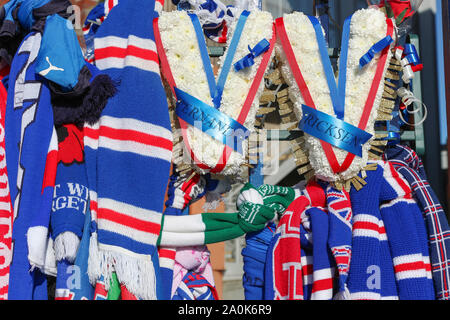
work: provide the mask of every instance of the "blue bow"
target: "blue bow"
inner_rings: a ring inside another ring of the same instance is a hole
[[[254,58],[260,55],[265,52],[270,48],[270,44],[268,40],[264,39],[263,38],[252,50],[249,45],[248,48],[250,52],[249,54],[248,54],[243,58],[235,63],[234,66],[236,71],[239,71],[245,68],[252,66],[255,62],[254,63]]]
[[[421,64],[421,62],[415,47],[413,44],[405,44],[404,52],[403,52],[409,64],[416,65]]]
[[[375,54],[381,52],[382,50],[393,42],[393,40],[391,36],[387,36],[382,39],[376,43],[369,49],[367,53],[363,55],[360,59],[360,68],[364,67],[367,64],[373,59]]]

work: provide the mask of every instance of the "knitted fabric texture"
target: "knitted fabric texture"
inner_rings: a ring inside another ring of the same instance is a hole
[[[412,199],[411,190],[404,179],[395,170],[391,164],[379,161],[377,171],[367,171],[367,185],[359,191],[351,190],[350,195],[354,217],[353,232],[352,255],[348,284],[352,299],[396,299],[407,300],[416,299],[421,300],[434,298],[429,257],[426,246],[426,236],[424,232],[424,222],[416,202]]]
[[[450,296],[449,286],[450,276],[450,229],[446,215],[434,191],[427,180],[426,174],[421,160],[414,150],[406,146],[400,145],[396,145],[388,147],[385,153],[385,157],[402,176],[406,179],[421,210],[426,222],[428,240],[433,280],[437,299],[442,300],[448,300]]]
[[[91,237],[89,268],[89,275],[93,284],[103,275],[106,289],[108,290],[112,272],[116,272],[119,282],[125,285],[130,292],[142,299],[157,299],[157,287],[159,272],[156,242],[160,233],[165,191],[169,177],[172,152],[172,135],[167,103],[159,72],[159,68],[153,34],[152,21],[156,15],[154,0],[140,0],[131,2],[121,1],[113,9],[97,31],[94,38],[96,66],[114,80],[120,81],[117,94],[109,100],[98,122],[93,125],[85,124],[85,148],[92,217],[99,229]]]
[[[0,82],[0,178],[0,222],[2,227],[0,233],[0,240],[1,246],[0,255],[3,260],[0,266],[0,300],[4,300],[8,299],[8,290],[10,266],[12,255],[12,233],[13,213],[10,195],[5,154],[5,117],[7,93],[3,85]]]

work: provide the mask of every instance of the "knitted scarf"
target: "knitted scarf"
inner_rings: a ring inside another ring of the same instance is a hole
[[[172,287],[172,298],[180,286],[183,286],[182,282],[184,282],[187,274],[191,273],[196,276],[200,276],[208,282],[210,288],[214,286],[213,270],[210,261],[210,253],[206,246],[196,246],[192,247],[188,247],[178,248],[176,253]],[[200,300],[200,296],[196,299]]]
[[[326,199],[329,216],[329,228],[328,245],[331,251],[335,261],[339,275],[339,294],[334,299],[349,299],[349,292],[347,286],[348,272],[349,272],[351,257],[352,233],[352,212],[349,194],[345,190],[341,191],[327,185],[326,190]]]
[[[276,232],[271,242],[271,257],[270,262],[273,275],[272,279],[273,283],[272,285],[273,295],[265,297],[266,299],[283,300],[303,300],[303,286],[301,258],[300,236],[301,214],[309,203],[306,197],[299,197],[290,204],[281,218],[277,226]]]
[[[269,256],[273,249],[273,243],[272,241],[276,227],[276,225],[273,220],[267,227],[257,232],[251,232],[246,235],[246,245],[242,252],[244,264],[244,269],[243,282],[245,298],[249,300],[273,299],[274,294],[273,289],[272,261]],[[295,198],[299,196],[292,188],[267,185],[261,185],[256,192],[244,186],[242,191],[237,200],[237,206],[246,201],[250,201],[256,203],[263,203],[277,211],[278,216],[282,215]]]
[[[191,173],[181,176],[176,170],[176,166],[173,164],[173,172],[170,178],[167,194],[168,199],[165,203],[166,207],[164,211],[164,215],[169,215],[176,216],[185,214],[185,210],[189,204],[197,200],[204,195],[205,183],[205,179],[198,174],[191,176]],[[158,252],[160,268],[161,280],[165,285],[161,287],[161,295],[158,299],[166,300],[170,300],[173,294],[172,285],[174,275],[173,270],[175,262],[176,248],[163,246],[158,248]]]
[[[91,219],[90,210],[87,210],[84,219],[83,234],[80,243],[78,247],[77,255],[74,263],[75,269],[79,276],[79,280],[78,285],[71,289],[71,293],[73,293],[73,300],[93,300],[94,294],[94,288],[90,282],[87,271],[88,269],[89,247],[91,232]]]
[[[48,230],[54,181],[56,170],[56,160],[57,140],[53,125],[53,118],[50,100],[50,93],[46,83],[35,72],[33,63],[39,51],[41,39],[41,32],[32,32],[25,39],[14,58],[11,69],[6,110],[6,118],[5,129],[8,133],[5,139],[6,159],[10,184],[11,198],[13,202],[14,216],[13,234],[14,250],[10,273],[9,299],[47,299],[46,278],[38,268],[29,273],[30,265],[45,270],[45,264],[48,236]]]
[[[85,148],[92,217],[98,229],[91,235],[91,242],[89,264],[89,275],[93,285],[102,275],[107,290],[114,270],[120,283],[125,285],[128,290],[139,298],[146,299],[157,299],[158,258],[156,248],[156,243],[160,230],[165,191],[169,177],[172,146],[172,136],[166,100],[159,73],[159,69],[152,29],[152,19],[156,16],[154,0],[120,1],[109,14],[95,34],[95,65],[115,80],[121,81],[117,93],[108,103],[102,113],[100,120],[93,125],[85,125]]]
[[[0,265],[0,299],[5,301],[8,297],[8,289],[10,265],[12,257],[12,233],[13,213],[10,195],[6,164],[5,151],[5,117],[7,93],[3,85],[0,82],[0,178],[0,223],[2,227],[0,233],[0,256],[2,259]]]
[[[437,299],[446,300],[450,299],[450,289],[449,285],[450,279],[450,242],[449,244],[450,229],[446,215],[435,193],[427,180],[426,174],[421,160],[415,152],[407,146],[399,145],[392,145],[385,152],[385,157],[402,176],[407,180],[415,198],[425,218],[428,235],[428,241],[430,249],[430,254],[434,286],[435,287]]]
[[[325,208],[326,197],[323,187],[314,181],[311,181],[302,192],[302,195],[293,201],[281,218],[271,244],[269,253],[273,272],[273,296],[268,295],[266,299],[287,300],[328,300],[333,298],[333,292],[334,264],[331,253],[328,248],[329,220],[329,214]]]

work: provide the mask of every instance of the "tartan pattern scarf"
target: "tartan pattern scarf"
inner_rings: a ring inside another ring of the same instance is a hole
[[[399,145],[395,145],[388,148],[384,156],[393,166],[408,182],[424,216],[428,233],[428,242],[429,246],[433,281],[438,300],[450,300],[450,229],[446,215],[435,193],[429,183],[421,160],[416,153],[416,152],[407,146]]]
[[[7,173],[5,153],[5,123],[6,97],[7,93],[3,85],[0,82],[0,110],[1,114],[0,123],[0,198],[0,225],[2,226],[0,234],[0,241],[1,245],[0,254],[3,260],[0,265],[0,300],[6,300],[8,297],[8,290],[9,278],[10,264],[12,257],[12,224],[13,220],[12,209]]]

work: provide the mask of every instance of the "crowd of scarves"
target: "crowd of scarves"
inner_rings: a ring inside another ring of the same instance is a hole
[[[2,60],[0,95],[2,138],[0,145],[3,149],[0,188],[2,192],[0,213],[2,218],[1,238],[3,262],[0,269],[0,296],[4,299],[47,299],[47,276],[56,276],[55,299],[137,299],[118,278],[114,271],[106,279],[99,278],[94,287],[88,276],[88,265],[92,234],[96,234],[107,243],[121,247],[121,241],[108,238],[107,229],[101,234],[91,211],[98,215],[98,203],[92,207],[92,200],[99,197],[92,183],[92,174],[79,174],[87,171],[85,157],[102,155],[85,151],[86,137],[83,122],[95,127],[108,100],[116,94],[115,73],[102,71],[85,61],[79,49],[66,54],[61,54],[68,43],[76,43],[75,33],[68,39],[56,31],[66,24],[68,1],[26,1],[14,0],[3,7],[1,33],[4,37],[0,53]],[[427,222],[434,287],[438,299],[447,299],[449,294],[448,283],[447,240],[449,227],[441,206],[426,180],[422,164],[412,150],[399,145],[386,154],[387,159],[404,175],[411,187]],[[157,296],[169,299],[217,299],[208,249],[203,245],[184,248],[180,250],[159,247],[159,255],[151,255],[152,263],[161,270],[156,276],[158,281],[173,284],[159,289]],[[192,201],[217,188],[217,181],[197,175],[189,183],[171,184],[165,215],[182,215],[184,210]],[[264,284],[250,282],[252,272],[259,272],[265,264],[267,248],[258,253],[249,246],[243,252],[247,279],[243,280],[248,298],[265,297],[250,291],[266,286],[266,298],[274,298],[268,281]],[[333,255],[336,260],[339,277],[339,291],[345,296],[350,258],[348,240],[330,235],[328,241],[335,243],[328,258],[328,268]],[[106,1],[92,10],[84,29],[87,44],[94,45],[93,39],[100,26],[118,1]],[[309,245],[305,230],[298,243],[300,260],[319,259],[314,265],[320,267],[322,254],[301,255]],[[330,297],[327,291],[315,290],[311,282],[310,287],[300,286],[302,298],[317,298]],[[276,191],[289,199],[277,210],[282,213],[289,204],[297,205],[289,188]],[[272,223],[259,235],[267,234],[266,245],[274,241],[273,234],[277,226]],[[328,203],[346,198],[345,194],[333,193],[326,189]],[[326,235],[318,240],[310,250],[318,250],[326,244]],[[160,181],[169,178],[169,165],[165,165]],[[39,168],[31,175],[25,170],[31,163]],[[106,37],[115,33],[104,26],[102,35]],[[252,270],[251,266],[259,255],[261,264]],[[111,19],[111,24],[122,17],[117,9],[118,14]],[[32,204],[38,204],[31,217],[29,208]],[[65,70],[65,77],[59,77],[58,68]],[[327,219],[318,215],[311,215],[311,219]],[[98,145],[93,147],[90,135],[89,147],[95,151]],[[5,117],[16,120],[5,124]],[[330,225],[340,224],[338,218],[333,224],[331,216]],[[59,37],[59,47],[55,47],[55,39]],[[322,234],[326,230],[321,228],[315,234]],[[144,7],[153,8],[150,0]],[[314,224],[327,225],[326,220]],[[100,54],[95,57],[100,60],[105,58]],[[104,115],[107,120],[114,113]],[[128,250],[138,250],[135,245]],[[5,131],[12,134],[5,138]],[[39,120],[33,123],[29,117]],[[172,183],[178,177],[171,176]],[[257,192],[264,195],[263,188]],[[94,50],[88,47],[88,53]]]

